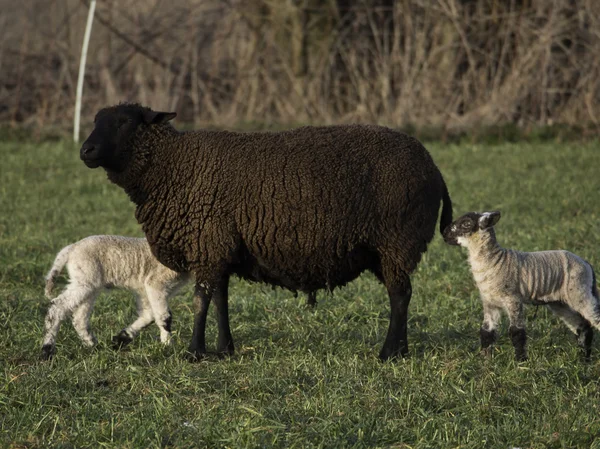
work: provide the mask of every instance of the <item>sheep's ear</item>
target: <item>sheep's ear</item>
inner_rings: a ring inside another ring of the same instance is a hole
[[[144,119],[145,123],[150,124],[160,124],[165,123],[175,118],[177,114],[174,112],[160,112],[149,110],[144,112]]]
[[[479,219],[479,225],[480,229],[484,229],[492,227],[498,222],[501,216],[500,211],[493,211],[489,212],[484,212]]]

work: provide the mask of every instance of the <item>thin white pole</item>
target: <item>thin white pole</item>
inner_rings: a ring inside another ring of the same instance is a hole
[[[96,0],[91,0],[88,14],[86,27],[82,47],[80,61],[76,96],[76,100],[74,122],[74,132],[73,136],[75,144],[79,141],[79,133],[80,123],[81,105],[83,85],[85,70],[85,65],[87,56],[87,52],[90,38],[96,4]]]

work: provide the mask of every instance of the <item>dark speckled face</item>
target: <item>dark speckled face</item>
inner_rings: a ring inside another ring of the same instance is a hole
[[[80,159],[90,168],[102,167],[118,172],[122,171],[126,162],[126,145],[139,126],[148,126],[167,122],[177,115],[173,113],[159,112],[133,104],[121,104],[116,106],[102,109],[98,113],[95,118],[93,131],[82,145],[80,152]]]
[[[483,212],[484,213],[471,212],[467,213],[462,216],[446,227],[443,233],[443,236],[446,243],[452,245],[460,245],[461,239],[468,238],[472,235],[480,230],[493,227],[498,221],[501,215],[499,211]]]

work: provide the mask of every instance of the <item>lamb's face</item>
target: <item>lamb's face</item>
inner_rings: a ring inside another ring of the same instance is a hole
[[[501,215],[499,211],[492,211],[483,213],[471,212],[465,214],[446,227],[443,233],[445,242],[452,245],[468,246],[468,241],[475,235],[481,231],[493,227],[498,221]]]
[[[139,128],[164,123],[175,117],[177,113],[156,112],[144,107],[134,104],[121,104],[116,106],[105,108],[99,111],[95,118],[93,131],[82,145],[80,152],[80,159],[90,168],[96,168],[101,166],[109,170],[120,172],[125,169],[130,151],[128,144]]]

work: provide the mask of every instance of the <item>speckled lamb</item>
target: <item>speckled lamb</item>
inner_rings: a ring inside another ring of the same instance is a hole
[[[586,360],[590,355],[594,327],[600,330],[600,303],[593,270],[590,264],[575,254],[563,250],[532,252],[523,252],[501,248],[497,242],[493,226],[500,220],[500,211],[479,213],[471,212],[463,215],[444,230],[444,238],[447,243],[466,247],[469,252],[469,262],[483,302],[484,317],[480,332],[482,350],[489,355],[492,344],[497,340],[497,328],[503,311],[507,312],[510,322],[510,334],[517,360],[527,359],[525,321],[523,311],[523,303],[546,305],[559,317],[577,337],[579,345],[583,348]]]
[[[113,338],[113,343],[119,347],[128,344],[138,334],[140,330],[154,321],[160,330],[161,341],[166,344],[171,340],[171,314],[168,307],[168,298],[176,292],[190,277],[186,274],[173,271],[159,263],[152,254],[146,239],[106,235],[99,235],[85,238],[62,249],[56,257],[53,265],[47,276],[45,294],[52,302],[45,319],[45,333],[42,350],[42,358],[49,359],[55,352],[55,343],[61,322],[71,313],[74,328],[85,345],[92,346],[97,342],[90,329],[90,316],[98,293],[106,288],[122,287],[133,291],[136,297],[138,310],[138,318]],[[69,274],[69,284],[60,295],[52,300],[51,295],[55,280],[66,264]]]
[[[168,122],[177,114],[156,111],[134,104],[122,104],[100,110],[96,116],[94,129],[81,148],[80,157],[89,168],[104,167],[110,180],[123,188],[137,207],[135,215],[145,233],[154,255],[172,270],[192,272],[196,280],[194,332],[189,350],[193,360],[205,355],[205,325],[210,300],[215,301],[219,331],[217,352],[231,354],[234,349],[228,318],[228,284],[230,275],[309,293],[345,285],[366,270],[371,270],[386,287],[390,297],[391,317],[387,337],[379,357],[386,359],[406,353],[408,349],[406,323],[411,291],[410,274],[416,267],[432,238],[442,201],[441,230],[452,221],[452,206],[443,177],[425,148],[414,138],[384,127],[356,125],[300,128],[282,132],[177,131]]]

